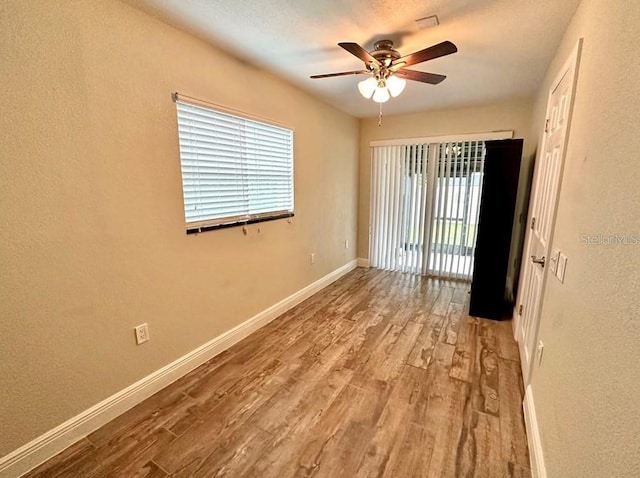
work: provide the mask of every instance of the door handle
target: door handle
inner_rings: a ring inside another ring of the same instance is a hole
[[[541,265],[542,268],[544,268],[545,264],[545,257],[538,258],[534,255],[532,255],[531,258],[531,260],[533,263]]]

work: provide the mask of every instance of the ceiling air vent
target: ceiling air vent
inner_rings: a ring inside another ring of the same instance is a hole
[[[415,20],[415,23],[418,29],[425,29],[434,27],[439,25],[439,21],[438,17],[436,14],[428,16]]]

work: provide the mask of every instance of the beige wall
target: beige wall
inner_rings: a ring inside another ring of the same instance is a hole
[[[71,1],[11,0],[0,3],[0,63],[3,93],[0,125],[0,457],[213,338],[355,258],[355,246],[345,251],[344,240],[356,243],[358,121],[259,70],[245,64],[118,1]],[[184,229],[175,109],[169,94],[175,90],[288,124],[295,128],[295,214],[292,225],[283,220],[254,225],[246,238],[238,227],[186,237]],[[151,341],[139,347],[134,344],[133,326],[143,322],[149,322]],[[316,252],[316,264],[310,265],[310,252]]]
[[[637,158],[640,147],[640,96],[638,92],[640,73],[640,2],[633,0],[611,2],[603,0],[583,0],[565,35],[538,95],[533,124],[540,130],[543,124],[549,86],[580,37],[584,38],[575,102],[553,245],[568,254],[568,262],[564,285],[551,276],[545,289],[540,334],[545,345],[543,363],[533,369],[532,386],[548,476],[566,478],[635,477],[640,476],[640,330],[640,244],[588,246],[581,243],[581,235],[640,235],[640,163]]]
[[[369,258],[369,209],[371,164],[370,141],[377,140],[485,132],[501,130],[513,130],[515,138],[524,138],[524,158],[521,171],[521,184],[526,185],[526,178],[530,175],[531,160],[535,150],[535,141],[530,133],[530,123],[532,111],[532,101],[528,99],[512,99],[512,100],[472,107],[437,110],[419,113],[388,116],[383,116],[382,126],[378,126],[378,117],[360,120],[360,158],[358,224],[358,258]],[[518,210],[526,198],[526,194],[518,194]],[[520,228],[516,228],[516,234],[520,234]]]

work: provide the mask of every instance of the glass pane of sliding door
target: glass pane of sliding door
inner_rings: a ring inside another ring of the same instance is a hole
[[[469,142],[449,143],[439,145],[436,170],[432,231],[428,270],[431,275],[453,278],[470,279],[473,269],[473,262],[484,166],[484,142]]]

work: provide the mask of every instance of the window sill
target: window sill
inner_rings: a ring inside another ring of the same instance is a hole
[[[187,235],[194,234],[232,227],[243,226],[251,224],[282,219],[294,217],[294,213],[285,213],[283,214],[278,214],[270,216],[259,217],[241,221],[235,221],[227,223],[221,223],[191,227],[187,226],[186,233]]]

